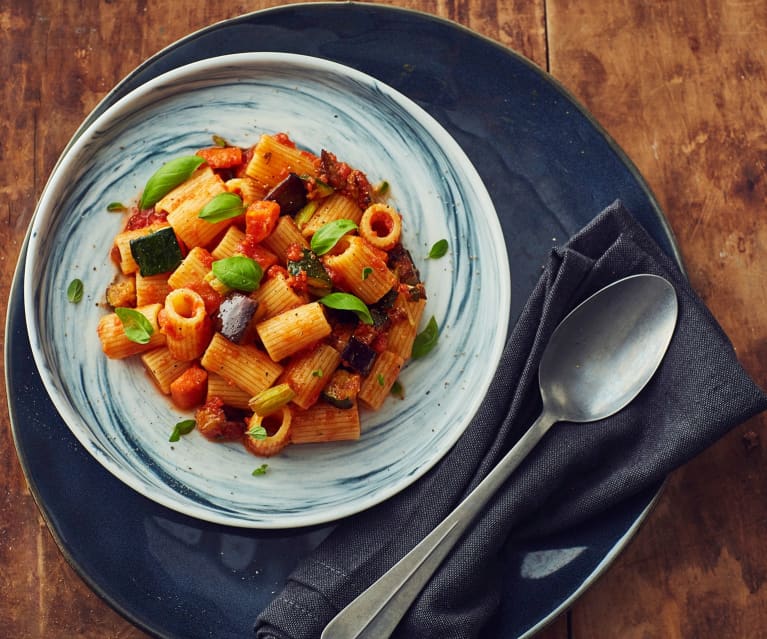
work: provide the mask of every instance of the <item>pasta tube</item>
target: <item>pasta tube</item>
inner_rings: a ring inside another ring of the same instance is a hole
[[[325,316],[322,305],[316,301],[284,312],[266,320],[259,322],[256,326],[256,330],[265,348],[272,360],[279,361],[302,350],[329,335],[332,329]]]
[[[162,326],[167,338],[166,343],[172,356],[181,361],[191,361],[201,356],[209,344],[213,331],[210,318],[206,312],[204,301],[200,295],[191,289],[182,288],[171,291],[166,298]]]

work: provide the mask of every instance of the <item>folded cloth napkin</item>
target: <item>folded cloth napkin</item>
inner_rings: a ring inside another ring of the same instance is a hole
[[[675,333],[663,363],[650,383],[628,407],[599,423],[555,426],[536,447],[453,550],[397,628],[394,636],[401,639],[469,639],[477,636],[500,602],[499,555],[504,545],[526,537],[556,532],[574,525],[655,484],[747,418],[767,408],[767,398],[740,367],[729,340],[676,267],[618,201],[603,212],[559,250],[554,250],[509,339],[485,399],[462,437],[440,463],[411,487],[376,507],[341,522],[328,538],[295,568],[282,592],[267,606],[256,622],[257,639],[318,639],[326,623],[424,537],[464,498],[532,423],[542,407],[536,378],[540,358],[554,328],[575,305],[603,286],[630,274],[647,273],[662,275],[672,282],[678,292],[679,316]]]

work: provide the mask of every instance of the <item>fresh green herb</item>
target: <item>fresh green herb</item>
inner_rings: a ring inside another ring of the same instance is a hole
[[[131,341],[141,344],[148,343],[153,333],[153,327],[147,318],[141,313],[135,309],[123,307],[116,307],[115,312],[122,323],[126,337]]]
[[[434,244],[429,251],[428,258],[433,259],[441,258],[447,253],[448,249],[448,241],[445,239],[441,239]]]
[[[250,437],[256,440],[263,440],[267,438],[268,434],[266,430],[263,426],[255,425],[250,427],[247,433]]]
[[[173,228],[168,226],[147,235],[131,239],[129,243],[131,254],[139,267],[140,274],[145,277],[169,272],[175,269],[183,260],[183,255]]]
[[[107,211],[112,212],[122,212],[126,210],[126,208],[122,203],[118,202],[112,202],[107,205]]]
[[[83,282],[79,278],[75,278],[69,283],[67,290],[67,297],[70,302],[75,303],[80,302],[83,296],[84,288]]]
[[[215,146],[222,147],[227,147],[228,145],[227,141],[222,137],[214,134],[212,137],[213,142]]]
[[[374,188],[374,192],[375,192],[377,196],[382,197],[388,193],[390,186],[387,180],[383,180],[377,184]]]
[[[313,370],[311,374],[312,374],[313,377],[321,378],[323,377],[323,373],[322,369],[315,369],[317,370]]]
[[[195,420],[191,419],[187,419],[179,422],[175,425],[171,434],[168,441],[171,442],[175,442],[179,441],[181,436],[190,433],[194,429],[196,424]]]
[[[268,464],[264,463],[252,471],[252,475],[254,476],[258,476],[265,475],[267,471],[268,467]]]
[[[396,380],[392,386],[390,390],[390,394],[404,400],[404,389],[400,381]]]
[[[382,387],[385,385],[385,381],[384,377],[382,373],[378,373],[376,378],[379,385]]]
[[[358,228],[357,224],[351,220],[347,219],[339,219],[328,223],[320,227],[313,235],[311,241],[311,249],[318,255],[322,255],[330,251],[345,234]]]
[[[188,179],[192,174],[204,161],[202,157],[196,156],[184,156],[172,160],[162,165],[148,180],[141,197],[139,207],[145,209],[152,206],[173,189]]]
[[[234,193],[226,192],[217,195],[205,205],[198,215],[198,217],[208,222],[213,223],[240,216],[245,209],[241,197]]]
[[[362,270],[362,280],[366,280],[373,271],[372,267],[364,267]]]
[[[239,255],[235,255],[212,263],[212,271],[215,277],[227,286],[233,289],[247,292],[251,292],[257,289],[260,283],[263,273],[259,264],[254,260],[245,256]]]
[[[423,331],[418,334],[415,339],[413,344],[411,357],[414,359],[420,358],[425,356],[434,348],[437,343],[439,335],[439,329],[434,316],[432,316]]]
[[[318,301],[330,308],[338,310],[346,310],[354,312],[363,323],[373,325],[373,320],[368,308],[362,300],[351,294],[339,292],[334,292],[320,298]]]

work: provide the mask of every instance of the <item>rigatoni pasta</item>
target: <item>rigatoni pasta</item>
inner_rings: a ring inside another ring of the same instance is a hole
[[[165,189],[153,206],[131,208],[125,227],[115,238],[113,252],[120,273],[107,298],[118,307],[100,319],[98,333],[106,357],[120,359],[138,355],[152,380],[181,410],[194,410],[197,430],[211,441],[240,442],[255,455],[272,456],[288,445],[359,439],[362,433],[361,411],[381,409],[413,350],[426,302],[425,289],[411,256],[401,245],[402,214],[380,199],[363,174],[324,150],[318,156],[299,148],[284,134],[262,135],[252,149],[211,147],[174,162],[175,169],[189,167],[186,175],[164,175],[162,166],[146,186]]]

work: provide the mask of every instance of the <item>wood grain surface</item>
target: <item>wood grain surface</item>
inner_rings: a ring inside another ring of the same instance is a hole
[[[731,338],[745,367],[763,387],[767,386],[767,258],[767,225],[765,221],[767,142],[767,3],[755,0],[666,0],[657,3],[628,0],[410,0],[391,3],[448,18],[525,55],[560,81],[588,108],[638,167],[657,197],[677,237],[691,282]],[[767,637],[767,465],[763,443],[764,415],[739,427],[672,477],[658,504],[625,552],[572,607],[538,635],[544,639],[681,638],[745,639]],[[176,0],[0,0],[0,92],[3,108],[0,120],[0,293],[3,323],[15,263],[38,196],[62,149],[86,115],[123,76],[166,45],[208,24],[280,3]],[[95,596],[62,557],[30,494],[13,446],[6,402],[1,401],[0,420],[0,638],[138,638],[146,636]]]

